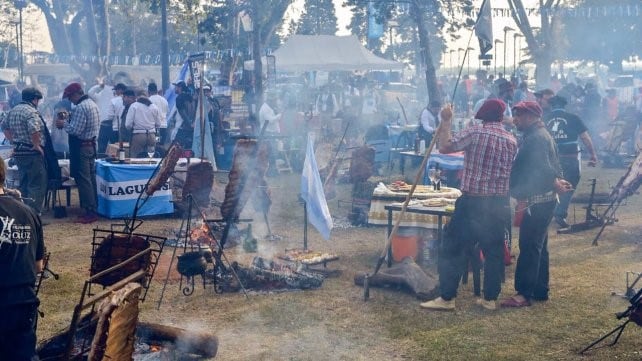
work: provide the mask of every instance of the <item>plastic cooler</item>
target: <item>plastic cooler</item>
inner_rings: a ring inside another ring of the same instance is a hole
[[[420,232],[417,228],[411,227],[400,227],[397,232],[397,234],[393,237],[391,241],[392,254],[394,262],[400,262],[407,257],[411,257],[415,260],[417,260],[419,250]]]

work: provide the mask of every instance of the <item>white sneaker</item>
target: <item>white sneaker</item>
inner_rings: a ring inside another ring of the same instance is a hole
[[[453,311],[455,310],[455,301],[454,299],[447,301],[440,297],[433,300],[421,303],[420,307],[432,310]]]
[[[483,298],[479,298],[476,300],[476,304],[481,306],[482,307],[486,310],[493,311],[497,309],[496,301],[492,300],[486,300]]]

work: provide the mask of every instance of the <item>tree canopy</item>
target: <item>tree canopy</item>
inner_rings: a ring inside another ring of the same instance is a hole
[[[335,35],[338,29],[336,16],[334,6],[332,0],[305,0],[304,10],[297,24],[295,33],[303,35]]]
[[[444,94],[440,94],[437,84],[435,64],[439,64],[439,59],[443,46],[442,30],[444,29],[452,36],[456,36],[455,32],[466,25],[465,21],[457,21],[451,15],[456,7],[466,13],[472,11],[472,2],[468,0],[460,0],[456,2],[445,0],[377,0],[370,1],[362,0],[345,0],[344,5],[352,8],[354,16],[351,24],[353,33],[363,36],[368,33],[365,25],[369,16],[374,15],[378,22],[390,27],[391,21],[395,21],[399,26],[397,33],[402,40],[402,44],[398,45],[400,50],[406,49],[406,52],[399,52],[400,56],[405,57],[407,61],[414,63],[416,68],[424,70],[429,99],[441,99]],[[379,53],[384,43],[380,38],[369,41],[370,49]],[[369,2],[373,4],[372,8],[377,14],[368,14],[367,7]],[[409,47],[406,43],[413,44]],[[410,54],[414,52],[414,57]]]
[[[642,19],[636,9],[640,2],[632,0],[611,0],[606,7],[604,2],[597,0],[583,0],[569,6],[562,13],[562,34],[567,40],[567,47],[564,53],[564,57],[569,60],[590,60],[609,65],[612,71],[618,72],[622,70],[621,65],[622,61],[640,53],[642,46],[640,39],[642,35]]]

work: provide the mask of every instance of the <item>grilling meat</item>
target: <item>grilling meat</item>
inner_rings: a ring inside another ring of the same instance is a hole
[[[224,219],[234,221],[238,218],[244,206],[249,198],[257,187],[265,182],[264,177],[268,167],[269,144],[266,142],[257,143],[255,139],[242,139],[237,141],[234,153],[232,167],[229,174],[229,181],[225,190],[225,198],[221,208],[221,214]]]

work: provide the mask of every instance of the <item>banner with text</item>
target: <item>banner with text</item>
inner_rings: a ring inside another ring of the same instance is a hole
[[[98,204],[98,214],[108,218],[115,218],[132,217],[138,196],[145,191],[146,185],[156,166],[152,165],[113,164],[105,162],[96,162],[96,169]],[[137,212],[138,216],[148,216],[173,213],[174,209],[172,201],[172,193],[168,182],[145,201]]]

